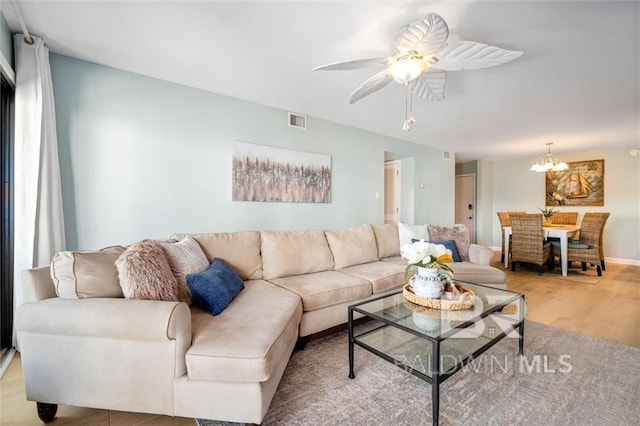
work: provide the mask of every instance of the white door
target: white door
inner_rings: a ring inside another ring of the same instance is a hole
[[[475,201],[475,174],[456,175],[455,186],[455,223],[465,224],[469,229],[472,243],[475,243],[475,212],[476,208]]]
[[[400,161],[389,161],[385,163],[385,170],[384,177],[385,181],[384,186],[384,222],[390,224],[397,223],[400,219],[401,186]]]

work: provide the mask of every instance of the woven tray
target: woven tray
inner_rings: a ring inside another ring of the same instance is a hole
[[[475,299],[475,293],[469,289],[462,287],[462,294],[458,300],[444,299],[430,299],[418,296],[412,290],[408,284],[403,286],[403,295],[409,302],[429,308],[449,310],[461,310],[473,307]]]
[[[410,302],[406,299],[403,300],[403,305],[415,314],[425,315],[431,317],[439,318],[444,320],[463,322],[472,319],[476,314],[472,308],[461,310],[456,310],[438,309],[430,308]]]

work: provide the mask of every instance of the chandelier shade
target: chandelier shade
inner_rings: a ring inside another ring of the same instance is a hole
[[[542,172],[553,171],[562,171],[568,169],[568,165],[564,162],[557,158],[554,158],[551,153],[551,146],[554,142],[545,143],[548,147],[548,151],[545,157],[536,159],[535,163],[531,166],[530,171]]]

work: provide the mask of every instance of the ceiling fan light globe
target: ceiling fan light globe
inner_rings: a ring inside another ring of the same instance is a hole
[[[401,59],[391,65],[390,70],[391,74],[395,81],[402,84],[406,84],[414,80],[422,74],[427,68],[426,63],[421,59],[413,57],[414,58]]]

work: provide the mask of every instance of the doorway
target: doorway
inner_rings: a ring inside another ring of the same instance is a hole
[[[384,164],[385,169],[384,174],[384,220],[385,224],[394,224],[399,222],[401,217],[401,213],[400,209],[401,205],[401,166],[400,161],[395,160],[393,161],[386,161]]]
[[[455,223],[465,224],[468,228],[470,233],[471,242],[475,244],[475,221],[476,199],[476,174],[463,174],[461,175],[456,175],[455,184]]]

